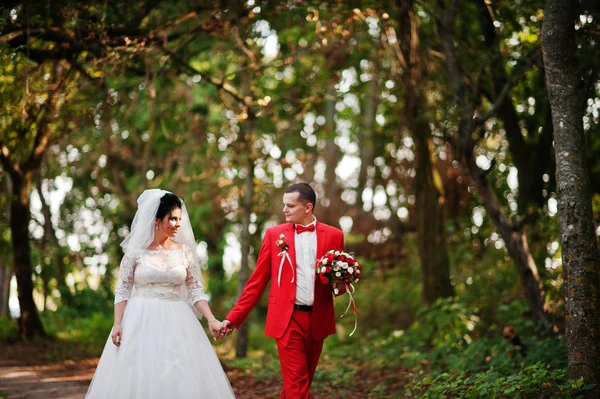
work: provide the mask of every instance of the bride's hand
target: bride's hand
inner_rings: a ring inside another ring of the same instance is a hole
[[[218,339],[222,338],[221,330],[222,324],[222,322],[221,322],[216,319],[214,319],[208,323],[209,329],[214,339]]]
[[[114,325],[113,328],[111,336],[114,345],[118,347],[121,345],[122,331],[122,326],[120,325]]]

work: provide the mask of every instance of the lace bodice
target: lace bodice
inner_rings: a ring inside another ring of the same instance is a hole
[[[199,270],[195,263],[194,258],[190,248],[184,245],[181,249],[165,250],[144,250],[132,255],[126,253],[121,262],[118,281],[115,296],[115,304],[134,297],[167,300],[181,300],[186,299],[183,290],[187,289],[187,298],[193,303],[202,300],[209,300],[204,291]]]

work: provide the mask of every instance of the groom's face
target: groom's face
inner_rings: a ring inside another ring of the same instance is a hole
[[[312,222],[312,203],[305,204],[299,201],[299,192],[293,192],[291,193],[285,193],[283,196],[283,211],[286,221],[296,224],[301,224],[305,225]]]

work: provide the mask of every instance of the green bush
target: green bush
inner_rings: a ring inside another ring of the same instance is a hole
[[[85,317],[74,316],[74,313],[68,310],[60,310],[56,312],[46,312],[42,314],[43,323],[48,334],[63,339],[75,341],[96,346],[103,346],[109,334],[113,324],[113,315],[102,312],[95,312]]]
[[[510,375],[504,375],[492,368],[484,372],[471,374],[466,371],[456,371],[422,377],[418,376],[412,383],[407,384],[406,391],[406,398],[442,399],[448,397],[469,399],[482,398],[506,398],[539,399],[552,398],[561,399],[580,398],[586,388],[581,381],[573,383],[567,382],[567,369],[555,369],[540,362],[533,365],[525,367]]]
[[[16,320],[8,317],[0,318],[0,343],[12,343],[16,341],[18,337],[18,325]]]

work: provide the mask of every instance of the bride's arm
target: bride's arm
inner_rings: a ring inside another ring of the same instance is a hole
[[[121,325],[122,323],[123,316],[125,307],[127,303],[127,299],[114,305],[114,325]]]
[[[212,321],[216,321],[216,319],[212,312],[208,303],[206,300],[201,300],[194,303],[194,306],[198,311],[201,315],[207,319],[210,324]]]
[[[193,305],[203,317],[207,319],[209,328],[214,338],[218,339],[222,337],[220,331],[222,323],[216,319],[212,312],[208,303],[208,297],[204,291],[200,272],[189,248],[185,246],[184,250],[187,274],[186,281],[186,285],[189,293],[193,301]]]
[[[112,340],[115,346],[119,347],[121,343],[122,333],[122,320],[124,312],[125,307],[127,303],[127,299],[114,305],[114,322],[113,329],[111,335]]]
[[[114,322],[113,329],[111,336],[113,343],[118,347],[120,347],[122,335],[122,320],[127,301],[132,291],[134,282],[135,262],[135,257],[126,254],[121,261],[117,286],[115,293],[114,308]]]

